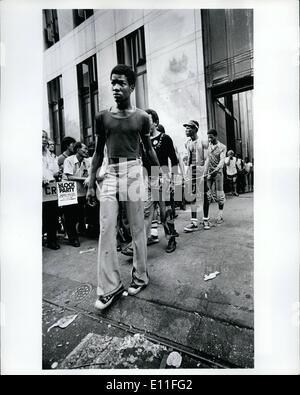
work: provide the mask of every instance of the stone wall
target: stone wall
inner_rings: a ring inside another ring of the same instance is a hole
[[[65,133],[80,140],[80,127],[76,65],[96,53],[97,57],[97,66],[100,109],[108,107],[113,103],[109,78],[110,70],[117,62],[116,41],[144,25],[147,66],[147,75],[149,107],[155,109],[159,114],[161,123],[165,126],[166,132],[172,137],[180,152],[184,151],[185,132],[182,124],[190,119],[198,120],[200,127],[200,132],[205,136],[207,128],[206,101],[203,59],[201,20],[200,10],[106,10],[94,10],[94,15],[74,29],[70,30],[72,14],[72,10],[59,10],[58,16],[60,35],[60,41],[44,52],[44,77],[45,83],[62,74],[65,121]],[[44,99],[44,128],[49,129],[47,96]],[[43,93],[47,95],[47,88]]]

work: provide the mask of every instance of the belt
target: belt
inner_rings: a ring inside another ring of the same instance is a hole
[[[108,164],[117,164],[125,162],[134,161],[138,159],[136,158],[108,158]]]

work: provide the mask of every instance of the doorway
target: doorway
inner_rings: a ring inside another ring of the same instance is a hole
[[[213,108],[216,128],[218,131],[220,141],[226,145],[228,150],[232,150],[243,158],[248,157],[251,161],[253,158],[253,89],[244,91],[227,93],[213,98]]]

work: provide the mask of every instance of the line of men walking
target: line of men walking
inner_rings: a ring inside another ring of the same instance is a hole
[[[91,166],[91,173],[87,196],[88,203],[94,206],[96,199],[96,189],[99,188],[100,212],[100,228],[98,262],[98,280],[96,308],[102,310],[106,308],[121,295],[124,289],[119,270],[116,243],[117,220],[119,207],[118,200],[124,200],[132,238],[132,253],[133,259],[132,280],[127,290],[129,295],[135,295],[148,285],[149,277],[147,266],[147,240],[156,202],[160,207],[161,218],[165,233],[169,240],[167,249],[174,250],[176,246],[175,238],[177,234],[174,222],[175,217],[172,205],[174,201],[168,188],[170,198],[166,200],[162,196],[166,182],[160,182],[167,179],[169,187],[174,176],[178,174],[178,160],[171,138],[156,130],[159,123],[158,114],[149,108],[145,113],[131,104],[131,95],[135,87],[135,73],[127,65],[118,65],[111,71],[110,78],[115,106],[100,112],[96,119],[96,147]],[[194,120],[184,125],[191,138],[188,148],[190,157],[192,189],[192,194],[197,196],[192,201],[192,226],[187,227],[190,232],[192,227],[197,227],[197,209],[196,205],[198,189],[204,193],[204,226],[209,229],[209,207],[211,186],[216,183],[217,195],[219,202],[219,221],[223,222],[223,210],[225,198],[222,179],[222,172],[227,148],[217,140],[217,132],[214,128],[208,132],[209,145],[207,158],[204,162],[204,145],[198,142],[197,133],[199,125]],[[108,163],[104,177],[98,185],[96,175],[103,162],[105,144],[107,148]],[[147,197],[146,204],[143,203],[144,177],[147,183]],[[169,158],[173,166],[170,173],[168,163]],[[141,157],[143,157],[145,167],[143,171]],[[152,170],[145,176],[148,166]],[[140,155],[142,146],[144,155]]]
[[[203,229],[210,230],[209,207],[213,199],[217,200],[219,209],[217,223],[222,224],[225,199],[223,172],[223,166],[227,165],[226,146],[219,141],[217,130],[211,128],[207,134],[207,143],[198,137],[199,123],[192,119],[184,125],[188,140],[186,144],[188,155],[188,173],[184,174],[182,163],[171,138],[165,132],[159,123],[159,116],[154,109],[141,110],[132,104],[131,97],[135,87],[136,76],[133,70],[125,65],[118,65],[111,70],[110,79],[115,105],[98,113],[96,117],[96,138],[95,151],[91,160],[87,161],[88,155],[87,148],[84,144],[71,142],[58,160],[63,169],[59,174],[67,179],[79,183],[81,189],[87,187],[86,199],[90,207],[95,207],[100,201],[99,224],[99,239],[97,265],[97,299],[94,306],[101,311],[111,305],[125,291],[119,269],[117,242],[118,219],[120,212],[120,202],[125,209],[130,229],[132,241],[122,252],[133,257],[130,285],[127,289],[129,295],[135,295],[147,286],[150,279],[147,267],[147,245],[157,242],[157,238],[151,234],[151,225],[158,208],[161,221],[167,241],[166,251],[170,253],[176,250],[178,233],[175,227],[175,201],[184,199],[191,203],[191,223],[183,229],[188,233],[199,229],[198,215],[199,203],[203,204]],[[76,222],[80,222],[77,211],[84,202],[84,197],[80,201],[76,207],[69,207],[64,210],[65,223],[70,243],[76,247],[80,245],[76,231]],[[176,197],[175,192],[182,189],[176,189],[180,173],[187,185],[185,196]]]

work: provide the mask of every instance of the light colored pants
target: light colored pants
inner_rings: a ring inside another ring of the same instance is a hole
[[[146,264],[147,256],[147,248],[144,221],[144,187],[141,162],[138,158],[137,160],[115,164],[108,165],[102,181],[98,185],[99,189],[100,211],[100,228],[98,258],[98,283],[97,294],[105,296],[112,294],[122,287],[122,283],[120,275],[116,241],[117,229],[117,220],[119,209],[119,205],[118,200],[124,201],[132,237],[133,253],[133,260],[132,279],[135,284],[140,285],[148,284],[149,280]]]
[[[216,199],[219,204],[220,205],[224,205],[226,198],[225,200],[224,185],[223,187],[224,182],[223,175],[223,171],[221,170],[216,174],[207,179],[207,196],[210,204],[212,202],[213,198],[213,187],[215,184],[216,194]]]

